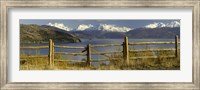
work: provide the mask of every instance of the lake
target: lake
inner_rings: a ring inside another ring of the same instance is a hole
[[[91,39],[93,40],[87,39],[81,39],[82,42],[76,43],[55,43],[55,45],[68,46],[83,46],[85,47],[89,44],[93,45],[98,44],[121,44],[125,41],[122,39]],[[173,48],[176,46],[173,44],[168,44],[166,45],[163,44],[159,45],[129,45],[129,49],[154,49],[169,48]],[[27,50],[20,50],[20,53],[22,53],[26,55],[48,55],[48,49],[35,50],[31,50],[25,49]],[[176,40],[174,39],[129,39],[129,42],[173,42]],[[101,52],[119,51],[122,51],[122,46],[113,46],[111,47],[96,47],[92,49],[96,49],[94,50]],[[55,48],[55,52],[73,52],[73,53],[77,52],[81,52],[85,49],[71,49]],[[72,60],[79,60],[86,59],[86,56],[76,56],[72,58],[70,59]],[[47,43],[45,44],[23,44],[23,46],[44,46],[48,45]],[[92,59],[102,59],[107,57],[100,55],[92,55]],[[69,55],[63,55],[63,57],[69,57]],[[102,62],[107,64],[110,62]],[[95,64],[100,64],[98,63],[92,63]]]

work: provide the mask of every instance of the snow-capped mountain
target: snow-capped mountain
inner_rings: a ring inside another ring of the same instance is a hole
[[[157,38],[155,39],[159,38],[157,39],[164,38],[168,39],[170,38],[174,38],[176,34],[177,35],[180,36],[180,27],[161,27],[159,28],[137,28],[126,33],[126,36],[130,37],[128,38],[132,38],[137,39],[135,38],[141,39],[143,39],[152,38],[150,39]]]
[[[176,21],[172,21],[174,22],[165,23],[159,22],[146,25],[144,27],[138,28],[131,28],[123,26],[119,26],[110,24],[100,24],[96,25],[90,24],[81,24],[76,27],[78,28],[73,29],[61,23],[50,23],[47,25],[42,25],[45,27],[52,28],[57,31],[66,33],[70,33],[80,38],[122,38],[125,36],[127,36],[131,38],[174,38],[175,35],[180,35],[180,23]]]
[[[98,30],[110,32],[127,32],[133,29],[133,28],[126,27],[122,27],[110,24],[103,24],[95,25],[87,24],[89,25],[83,24],[81,24],[81,26],[80,24],[76,30],[78,31],[91,30]]]
[[[97,25],[87,24],[81,24],[76,27],[78,28],[72,28],[68,26],[66,26],[62,23],[49,23],[46,25],[54,27],[67,31],[81,31],[96,30],[110,32],[123,32],[123,33],[127,32],[131,30],[134,30],[134,28],[127,27],[123,26],[119,26],[111,24],[101,24]],[[145,30],[151,30],[151,28],[159,28],[168,27],[172,28],[176,27],[180,27],[180,22],[176,21],[171,21],[173,22],[166,23],[160,22],[156,22],[146,25],[143,27],[140,28],[150,28]]]
[[[111,32],[127,32],[131,30],[133,30],[133,28],[126,27],[124,26],[122,27],[110,24],[101,24],[97,25],[87,24],[82,24],[78,25],[78,27],[74,29],[68,26],[66,26],[62,23],[49,23],[46,25],[51,26],[61,29],[68,31],[77,31],[92,30],[97,30]]]
[[[49,23],[46,25],[58,28],[66,31],[70,31],[73,30],[73,29],[67,26],[66,26],[62,23]]]
[[[95,26],[91,24],[85,25],[87,24],[82,24],[78,26],[76,30],[81,31],[82,31],[93,28]]]
[[[169,27],[171,28],[176,27],[180,27],[180,22],[176,21],[174,21],[169,23],[155,22],[151,24],[146,25],[145,28],[156,28]]]
[[[131,30],[133,30],[133,28],[126,27],[122,26],[124,27],[120,27],[115,25],[104,24],[100,24],[98,28],[98,30],[106,31],[115,32],[127,32]]]

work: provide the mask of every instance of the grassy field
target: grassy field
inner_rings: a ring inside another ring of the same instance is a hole
[[[155,59],[144,59],[146,58],[140,59],[136,59],[130,60],[130,62],[129,66],[126,65],[122,57],[122,54],[113,54],[110,56],[114,58],[118,58],[120,59],[116,61],[112,61],[112,59],[108,65],[104,64],[100,64],[99,66],[87,66],[86,63],[78,63],[60,62],[55,62],[55,63],[54,67],[49,67],[48,62],[48,58],[24,58],[24,60],[21,59],[20,62],[20,70],[179,70],[180,68],[180,57],[176,58],[175,57],[171,58],[165,58],[161,56],[163,56],[174,55],[175,51],[167,51],[155,52],[149,51],[151,52],[146,52],[130,53],[130,57],[152,56],[156,56],[159,58]],[[55,55],[55,59],[65,59],[60,55]],[[23,56],[23,54],[20,55]]]

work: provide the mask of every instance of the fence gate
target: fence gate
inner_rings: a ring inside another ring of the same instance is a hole
[[[52,68],[53,67],[55,62],[73,62],[82,63],[86,63],[86,61],[80,60],[72,60],[70,59],[78,55],[85,56],[87,55],[82,52],[86,50],[85,47],[75,46],[64,46],[54,45],[54,43],[50,38],[49,43],[49,64]],[[82,51],[78,52],[79,53],[67,52],[55,52],[55,48],[71,49],[82,49]],[[55,55],[59,55],[57,54],[66,55],[71,55],[69,56],[64,60],[58,59],[57,58],[56,60]]]

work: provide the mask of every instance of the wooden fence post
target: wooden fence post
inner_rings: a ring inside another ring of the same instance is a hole
[[[54,42],[52,40],[52,66],[54,66]]]
[[[52,55],[53,49],[52,45],[53,47],[53,43],[52,39],[49,39],[49,56],[48,54],[49,58],[49,64],[51,68],[53,65],[53,61],[52,63],[53,58],[52,56],[54,55]]]
[[[127,65],[129,65],[129,48],[128,41],[128,37],[126,37],[128,36],[124,37],[124,43],[123,48],[124,52],[123,50],[124,58],[124,59]]]
[[[90,44],[88,44],[86,50],[87,48],[87,65],[90,66],[91,66],[91,61],[90,63],[91,59],[91,48]]]
[[[178,45],[179,45],[178,41],[179,43],[178,39],[178,35],[176,35],[175,38],[175,50],[176,48],[175,55],[177,59],[179,55],[178,50]]]

